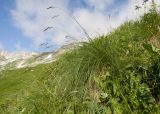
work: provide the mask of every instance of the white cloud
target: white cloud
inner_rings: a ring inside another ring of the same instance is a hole
[[[86,0],[88,4],[97,9],[98,10],[106,10],[104,9],[114,3],[115,0]]]
[[[27,52],[27,50],[26,49],[22,47],[21,43],[18,41],[15,45],[16,51],[20,51]]]
[[[68,8],[69,2],[70,4],[69,0],[54,0],[56,1],[50,0],[16,0],[16,9],[12,10],[12,14],[14,21],[15,25],[22,30],[23,33],[28,37],[32,39],[35,45],[38,45],[43,42],[50,41],[60,46],[67,42],[68,40],[64,36],[69,35],[75,37],[74,40],[86,40],[83,32],[77,24],[72,18],[71,20],[71,15],[67,15],[71,12],[75,16],[78,21],[92,37],[99,34],[106,34],[114,28],[118,27],[119,25],[123,23],[127,20],[135,19],[144,13],[145,9],[143,7],[139,10],[135,11],[135,0],[129,0],[129,2],[122,6],[117,9],[111,9],[111,12],[106,12],[111,15],[110,19],[108,14],[107,16],[104,12],[105,9],[113,4],[115,0],[86,0],[86,3],[91,6],[90,7],[94,6],[96,10],[91,10],[87,8],[77,8],[71,11],[71,9],[73,8]],[[61,8],[61,9],[56,8],[54,9],[47,10],[46,8],[50,6],[55,6]],[[53,29],[48,30],[47,32],[43,32],[44,29],[49,26],[53,26]],[[50,18],[54,16],[55,15],[60,15],[59,17],[52,19]],[[136,4],[140,4],[141,7],[142,5],[142,1],[144,0],[139,0],[140,1]],[[72,41],[71,39],[68,41]],[[160,2],[159,0],[157,1]]]
[[[0,42],[0,50],[3,50],[4,48],[3,44]]]

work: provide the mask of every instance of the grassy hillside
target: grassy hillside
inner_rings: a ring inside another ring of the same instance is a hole
[[[134,22],[133,21],[127,22],[122,25],[117,29],[108,35],[95,38],[95,39],[72,51],[67,53],[54,63],[53,62],[53,67],[48,70],[47,75],[45,72],[39,80],[40,88],[38,92],[30,98],[30,106],[27,104],[25,111],[28,112],[43,114],[57,114],[61,113],[70,114],[129,114],[137,114],[150,113],[148,114],[160,113],[160,107],[159,103],[160,97],[160,79],[159,75],[160,71],[160,60],[159,43],[160,33],[159,29],[160,23],[160,16],[155,12],[150,13],[146,14],[138,20]],[[34,107],[31,111],[31,107]]]
[[[24,72],[25,69],[14,71],[9,71],[8,76],[2,78],[4,84],[0,86],[0,91],[2,91],[2,95],[8,93],[8,97],[16,91],[21,92],[22,88],[32,91],[21,100],[21,96],[16,99],[20,100],[15,106],[15,109],[11,108],[5,109],[10,113],[39,114],[159,114],[160,112],[160,41],[160,16],[157,12],[153,11],[152,12],[145,14],[138,20],[134,22],[130,21],[125,23],[108,35],[95,38],[95,39],[85,43],[84,44],[60,57],[57,61],[53,63],[43,70],[40,70],[44,67],[36,67],[33,73],[28,70],[22,78],[18,75],[12,75],[16,72]],[[34,84],[34,76],[38,75],[40,71],[42,72],[36,81]],[[4,90],[2,86],[6,84],[8,90]],[[22,84],[18,84],[17,80],[22,80]],[[23,83],[24,79],[27,83]],[[13,83],[12,80],[16,80]],[[12,84],[16,86],[9,85]]]
[[[37,88],[36,84],[36,80],[40,74],[47,65],[38,65],[38,66],[31,68],[26,68],[14,70],[2,71],[2,73],[0,75],[0,113],[12,113],[11,110],[12,108],[16,108],[13,110],[18,110],[16,106],[17,105],[26,97],[30,95],[32,91],[33,91]]]

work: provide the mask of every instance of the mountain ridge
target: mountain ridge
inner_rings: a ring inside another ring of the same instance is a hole
[[[7,70],[5,69],[9,70],[18,68],[31,67],[35,66],[39,64],[43,64],[50,63],[56,60],[56,58],[60,56],[66,52],[70,50],[74,49],[75,45],[76,47],[77,45],[76,43],[72,43],[72,44],[65,45],[61,47],[57,50],[56,51],[44,52],[36,53],[38,52],[12,52],[1,50],[0,51],[0,70]]]

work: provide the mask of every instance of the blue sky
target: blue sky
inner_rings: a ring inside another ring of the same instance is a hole
[[[1,0],[0,3],[0,49],[11,51],[49,51],[39,46],[40,44],[48,41],[49,45],[54,44],[49,50],[53,50],[63,45],[71,42],[76,41],[86,40],[83,32],[69,16],[66,16],[69,14],[74,15],[79,22],[87,31],[90,35],[94,37],[98,34],[107,34],[113,28],[117,27],[127,19],[135,19],[136,15],[133,15],[134,4],[134,0],[76,0],[56,0],[58,1],[52,0]],[[45,7],[52,6],[50,5],[59,7],[65,10],[65,12],[59,10],[51,11],[47,11]],[[46,32],[43,32],[43,29],[48,26],[54,26],[56,30],[50,30]],[[49,18],[55,15],[60,15],[58,19],[52,20]],[[65,39],[67,35],[75,37],[70,39]],[[107,15],[114,15],[109,20]]]
[[[17,51],[16,45],[22,45],[24,49],[32,50],[30,44],[31,46],[32,42],[29,38],[25,37],[20,29],[16,28],[13,22],[12,17],[10,11],[15,8],[15,1],[13,0],[3,0],[1,1],[0,2],[0,22],[1,20],[0,25],[0,41],[3,46],[3,49],[10,51]]]

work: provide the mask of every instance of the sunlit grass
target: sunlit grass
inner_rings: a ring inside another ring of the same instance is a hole
[[[68,113],[79,113],[85,114],[94,113],[110,113],[121,114],[140,113],[138,114],[147,113],[159,113],[159,96],[160,92],[159,63],[160,57],[159,53],[159,49],[155,43],[151,42],[150,38],[154,37],[157,42],[160,37],[159,35],[160,17],[156,12],[152,12],[145,15],[135,22],[131,21],[125,23],[117,29],[108,35],[95,38],[95,39],[87,43],[85,43],[74,50],[65,54],[50,66],[38,81],[39,86],[40,88],[35,95],[34,95],[28,100],[28,104],[23,106],[26,108],[26,112],[31,111],[32,113]],[[32,106],[33,110],[30,110]]]
[[[48,64],[44,65],[39,65],[35,67],[31,68],[25,68],[14,70],[7,70],[2,72],[4,73],[0,74],[0,113],[3,114],[10,113],[14,113],[18,112],[19,108],[18,110],[17,106],[22,103],[23,99],[32,94],[32,91],[35,91],[37,87],[36,82],[37,82],[36,80],[45,67]],[[12,112],[12,111],[16,111],[17,112]]]
[[[44,65],[35,67],[32,72],[26,68],[21,70],[7,71],[4,76],[0,80],[0,98],[3,99],[10,98],[11,102],[10,94],[14,94],[15,92],[20,92],[16,102],[15,107],[11,109],[10,107],[4,107],[2,113],[18,113],[48,114],[104,114],[152,114],[160,113],[160,75],[160,54],[159,43],[160,33],[159,29],[160,23],[160,15],[154,11],[146,14],[136,21],[130,21],[125,23],[111,33],[105,36],[101,36],[87,42],[83,43],[83,45],[77,46],[74,50],[70,51],[58,58],[58,60],[49,65],[45,69]],[[21,95],[22,91],[26,89],[29,89],[29,94],[25,96]]]

